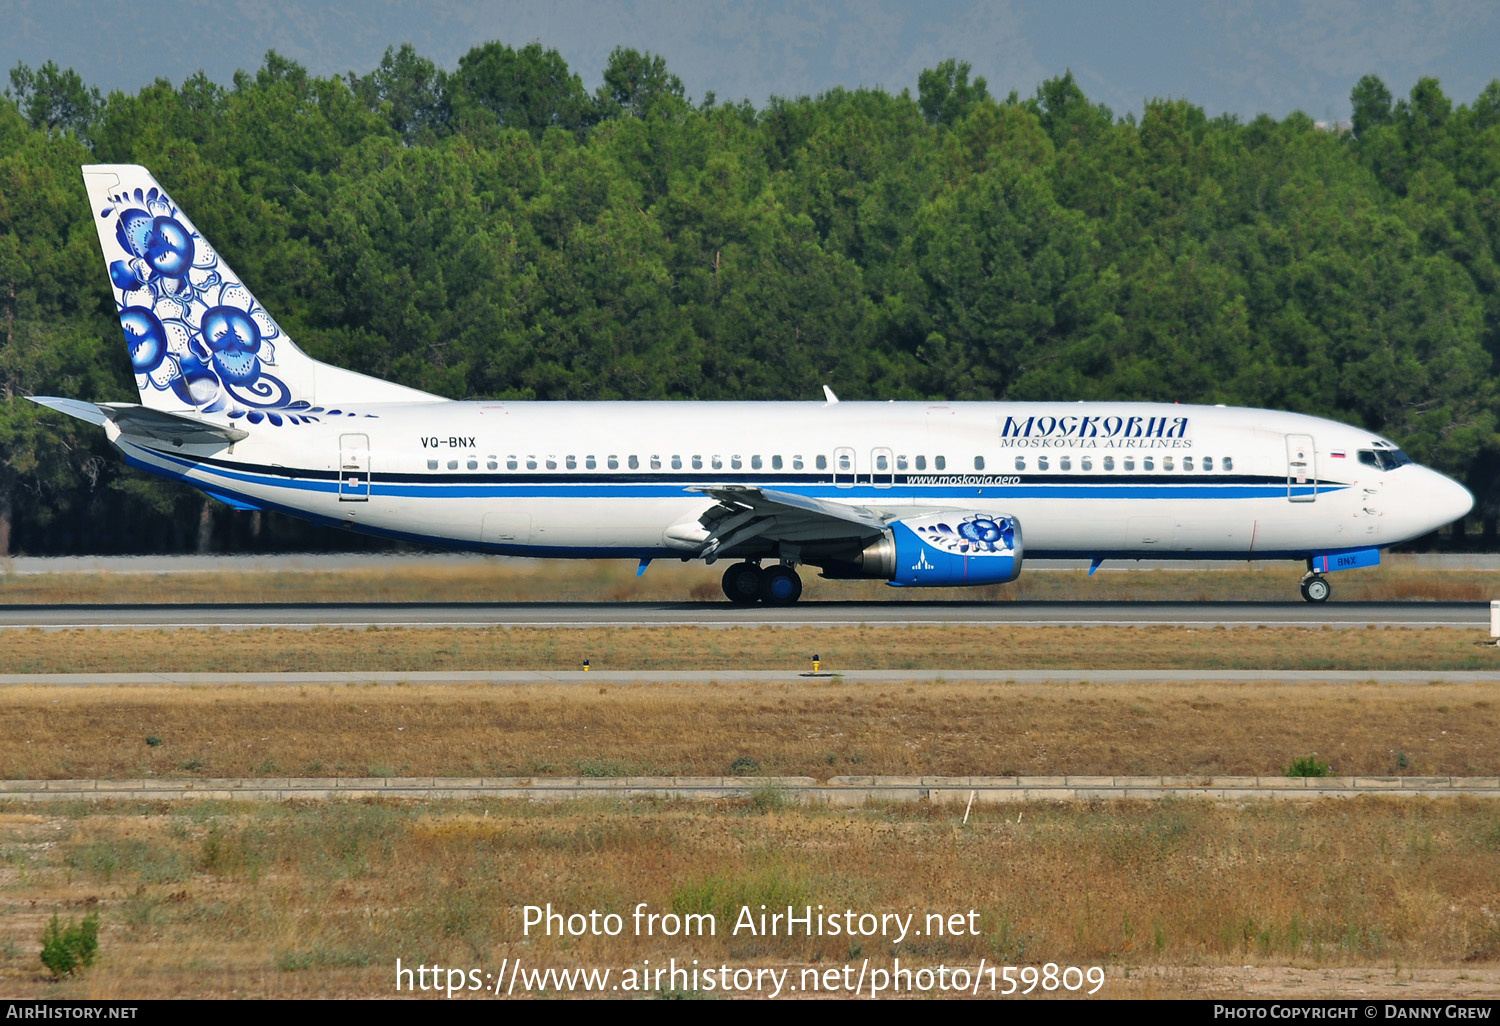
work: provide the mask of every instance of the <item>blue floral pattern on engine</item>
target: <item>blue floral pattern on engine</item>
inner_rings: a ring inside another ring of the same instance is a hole
[[[932,523],[919,523],[915,532],[925,542],[944,551],[960,555],[1012,554],[1015,547],[1015,528],[1013,519],[1005,517],[998,518],[978,513],[968,515],[954,526],[937,517]]]
[[[248,409],[281,411],[283,415],[265,419],[270,423],[316,421],[321,411],[293,398],[290,388],[275,374],[277,341],[284,337],[279,327],[163,191],[155,187],[122,191],[109,197],[111,205],[98,213],[102,219],[114,218],[115,237],[128,258],[111,262],[108,273],[116,289],[120,320],[138,387],[168,391],[203,413],[227,412],[230,417],[244,417]]]

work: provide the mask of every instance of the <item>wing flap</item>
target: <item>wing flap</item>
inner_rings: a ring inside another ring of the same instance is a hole
[[[726,485],[690,489],[717,499],[721,502],[767,514],[790,511],[797,511],[852,524],[864,529],[859,534],[877,534],[885,528],[887,520],[865,507],[851,506],[778,490]]]
[[[856,540],[872,538],[885,530],[886,521],[880,515],[862,507],[844,505],[784,491],[743,486],[724,485],[691,488],[720,502],[699,520],[707,534],[699,543],[696,555],[710,561],[730,554],[737,545],[758,538],[794,543],[843,539]]]

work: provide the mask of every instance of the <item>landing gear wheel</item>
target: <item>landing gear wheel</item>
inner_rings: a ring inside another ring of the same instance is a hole
[[[756,564],[745,562],[731,565],[726,569],[722,578],[722,588],[730,602],[737,605],[750,605],[760,600],[762,571]]]
[[[1311,603],[1321,603],[1327,601],[1331,593],[1331,587],[1325,578],[1318,576],[1313,576],[1303,580],[1300,585],[1300,589],[1303,599]]]
[[[799,599],[802,591],[802,582],[793,568],[785,565],[775,565],[760,572],[760,597],[767,605],[786,606],[793,604]]]

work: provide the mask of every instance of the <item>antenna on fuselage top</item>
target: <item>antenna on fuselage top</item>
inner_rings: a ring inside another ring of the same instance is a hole
[[[833,391],[829,385],[825,384],[822,387],[828,404],[836,404],[840,401]]]

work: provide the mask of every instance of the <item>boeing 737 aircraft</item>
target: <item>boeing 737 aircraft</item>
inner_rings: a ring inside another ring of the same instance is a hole
[[[141,404],[33,397],[39,403],[101,426],[133,466],[190,484],[239,509],[273,510],[395,539],[508,555],[595,558],[730,560],[722,585],[732,603],[790,604],[801,595],[798,565],[817,566],[827,578],[877,578],[902,587],[985,585],[1015,580],[1026,556],[1104,559],[1165,558],[1295,559],[1306,562],[1301,595],[1313,603],[1328,599],[1327,572],[1378,564],[1379,549],[1432,531],[1469,512],[1474,499],[1458,482],[1413,463],[1396,445],[1363,429],[1303,415],[1252,409],[1136,403],[839,402],[830,390],[826,402],[458,402],[320,363],[301,352],[144,167],[99,164],[82,169]]]

